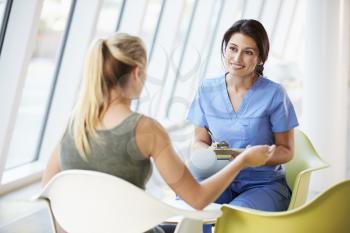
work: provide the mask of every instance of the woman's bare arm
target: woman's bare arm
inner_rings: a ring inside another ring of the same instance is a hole
[[[42,184],[45,185],[46,185],[51,178],[61,170],[60,167],[60,159],[59,150],[59,146],[57,145],[51,155],[48,161],[46,168],[43,173],[42,180]]]
[[[233,180],[240,170],[248,166],[254,166],[264,164],[268,158],[269,151],[270,147],[266,146],[251,147],[244,152],[218,173],[205,180],[200,183],[196,181],[180,158],[175,151],[168,135],[162,126],[158,123],[148,118],[148,124],[143,124],[137,132],[137,142],[141,150],[145,151],[150,150],[147,153],[152,156],[161,175],[170,187],[185,201],[193,207],[197,209],[202,209],[217,198]],[[140,138],[147,138],[147,140],[140,140]]]

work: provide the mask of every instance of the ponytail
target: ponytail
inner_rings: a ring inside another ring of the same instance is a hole
[[[257,75],[259,76],[263,76],[264,65],[263,64],[259,64],[257,65],[255,70]]]
[[[110,93],[114,88],[118,86],[122,88],[127,84],[129,75],[135,67],[145,68],[147,63],[147,57],[143,42],[140,38],[123,33],[117,33],[105,40],[101,39],[94,41],[88,51],[84,65],[83,76],[83,82],[79,97],[69,122],[69,129],[74,139],[76,148],[83,159],[87,160],[86,156],[90,150],[89,139],[93,138],[97,138],[96,128],[109,106],[110,102]]]
[[[104,44],[104,39],[99,39],[92,43],[92,44],[88,51],[84,66],[83,75],[83,82],[78,101],[73,111],[73,114],[70,123],[70,128],[74,136],[75,146],[82,157],[86,160],[86,153],[90,151],[89,142],[89,136],[96,137],[96,127],[99,121],[100,109],[104,97],[103,92],[103,56],[102,51]]]

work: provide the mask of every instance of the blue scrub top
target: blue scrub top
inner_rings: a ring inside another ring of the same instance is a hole
[[[256,81],[248,91],[241,102],[237,112],[235,112],[230,101],[225,80],[225,75],[217,78],[203,80],[192,103],[186,118],[195,125],[201,127],[207,127],[213,133],[213,140],[218,141],[226,140],[232,148],[244,148],[248,145],[259,145],[266,144],[270,145],[274,144],[274,137],[273,133],[280,132],[285,132],[299,125],[298,123],[294,108],[285,90],[281,85],[261,76]],[[284,174],[283,169],[279,166],[262,166],[252,170],[276,171],[280,174]]]

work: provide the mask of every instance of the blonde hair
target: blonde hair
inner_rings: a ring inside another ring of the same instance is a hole
[[[110,91],[117,86],[124,87],[128,80],[130,72],[136,67],[144,69],[147,63],[147,57],[144,45],[140,38],[123,33],[118,33],[111,36],[107,39],[98,39],[93,42],[90,47],[87,54],[84,66],[83,77],[83,82],[79,97],[72,114],[69,124],[69,128],[72,132],[76,147],[82,158],[86,160],[86,155],[90,150],[89,139],[92,137],[97,137],[96,128],[98,124],[107,110],[110,103]]]

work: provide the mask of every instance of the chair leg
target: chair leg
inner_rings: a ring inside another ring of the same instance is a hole
[[[62,233],[57,228],[55,219],[51,209],[51,206],[49,201],[45,199],[39,199],[42,201],[46,204],[48,212],[49,212],[50,223],[51,227],[52,233]]]
[[[200,220],[188,219],[184,218],[180,223],[178,223],[174,233],[189,233],[187,232],[196,233],[202,233],[203,231],[203,222]]]

